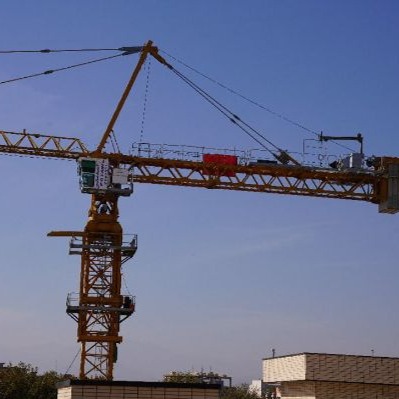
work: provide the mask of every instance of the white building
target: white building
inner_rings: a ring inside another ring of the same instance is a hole
[[[263,367],[262,378],[264,385],[275,386],[275,396],[283,399],[287,398],[294,399],[335,399],[339,398],[362,399],[399,399],[399,358],[370,356],[364,356],[314,353],[302,353],[284,356],[263,359]]]

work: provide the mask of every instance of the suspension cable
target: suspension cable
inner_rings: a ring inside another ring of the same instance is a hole
[[[71,49],[51,49],[29,50],[0,50],[0,54],[7,54],[30,53],[50,53],[71,52],[88,52],[111,51],[123,51],[121,52],[131,51],[134,49],[140,49],[143,47],[131,47],[125,46],[127,47],[111,48],[93,48]]]
[[[50,74],[75,68],[92,64],[108,60],[127,55],[133,54],[133,52],[126,52],[124,53],[115,55],[96,59],[88,61],[81,63],[75,64],[60,68],[47,70],[42,72],[24,76],[6,80],[4,81],[0,81],[0,85],[3,84],[10,83],[18,81],[32,78]]]
[[[114,153],[121,153],[117,139],[116,135],[114,130],[111,130],[111,133],[110,138],[111,144],[113,148]]]
[[[227,114],[231,115],[231,116],[230,120],[232,118],[236,121],[240,122],[241,123],[248,128],[254,133],[277,150],[282,150],[274,144],[263,135],[247,123],[241,119],[238,115],[229,110],[228,108],[223,105],[213,97],[211,96],[203,90],[193,83],[196,87],[213,101],[219,106],[226,111]]]
[[[217,85],[248,102],[285,121],[318,137],[321,135],[313,129],[309,128],[298,122],[278,112],[273,110],[269,107],[263,105],[258,102],[253,100],[239,92],[233,89],[211,77],[201,72],[197,69],[189,65],[183,61],[163,50],[159,50],[164,54],[173,59],[182,65],[206,79]],[[330,141],[335,144],[349,151],[354,152],[354,150],[344,145],[333,140]]]
[[[278,117],[295,126],[315,135],[320,135],[316,131],[301,124],[287,117],[282,114],[251,99],[235,90],[230,88],[224,84],[220,82],[215,79],[208,76],[201,72],[197,69],[180,60],[164,51],[160,50],[162,52],[173,59],[199,75],[237,96],[254,105]]]
[[[130,291],[125,278],[124,273],[121,274],[123,283],[125,287],[126,291],[128,295],[133,296]]]
[[[183,74],[179,71],[172,67],[172,71],[180,78],[192,88],[201,96],[234,124],[271,154],[275,156],[274,152],[268,147],[259,139],[254,136],[250,131],[251,131],[266,142],[277,150],[282,151],[281,149],[274,144],[263,135],[256,130],[223,105],[208,93],[197,85]],[[244,128],[247,127],[248,129]]]
[[[79,349],[75,355],[72,361],[67,369],[64,374],[64,375],[68,374],[68,373],[72,367],[76,359],[80,353],[81,352],[81,348],[79,348]]]

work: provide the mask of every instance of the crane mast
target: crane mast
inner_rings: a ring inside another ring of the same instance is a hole
[[[132,193],[132,183],[141,183],[268,193],[284,194],[354,200],[378,204],[380,213],[399,213],[399,158],[391,157],[374,158],[372,169],[346,168],[340,170],[302,165],[297,162],[291,165],[275,162],[251,163],[237,157],[229,158],[216,154],[202,153],[195,159],[181,159],[148,153],[131,155],[105,152],[104,148],[131,89],[148,55],[152,56],[168,68],[173,68],[158,53],[150,40],[145,46],[139,48],[141,55],[103,136],[96,150],[90,152],[80,139],[28,133],[24,131],[20,133],[0,131],[0,153],[5,154],[76,160],[79,165],[81,191],[92,196],[86,225],[83,231],[51,231],[48,236],[70,237],[69,254],[81,256],[79,293],[67,295],[67,313],[78,323],[77,338],[81,345],[80,379],[95,378],[112,380],[114,363],[117,359],[117,345],[121,343],[120,324],[135,312],[135,297],[121,293],[122,265],[134,256],[137,250],[137,235],[126,237],[119,222],[118,200],[122,196],[129,197]]]
[[[135,298],[130,295],[121,295],[121,265],[134,256],[137,249],[137,235],[133,236],[129,242],[124,241],[122,228],[118,220],[118,194],[92,194],[88,221],[83,232],[50,232],[48,236],[70,236],[70,255],[80,255],[81,259],[80,288],[79,294],[68,294],[66,312],[78,323],[78,340],[81,344],[80,378],[96,377],[111,380],[113,376],[113,366],[117,358],[117,345],[123,341],[119,335],[120,323],[133,314],[135,309]]]
[[[78,321],[78,339],[82,344],[82,350],[80,368],[80,377],[86,377],[92,375],[112,380],[113,374],[113,365],[117,358],[117,345],[123,341],[119,335],[120,323],[133,314],[135,304],[134,297],[121,294],[121,265],[133,256],[137,249],[137,239],[134,235],[133,241],[124,243],[122,227],[118,221],[118,194],[93,194],[89,214],[89,219],[85,227],[82,239],[74,238],[71,242],[71,249],[78,249],[77,253],[81,255],[81,267]],[[73,308],[67,306],[67,312],[74,312]]]

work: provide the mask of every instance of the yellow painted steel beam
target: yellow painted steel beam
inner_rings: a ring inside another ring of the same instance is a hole
[[[159,55],[157,47],[153,46],[153,43],[150,39],[143,48],[138,62],[129,80],[113,114],[98,146],[94,153],[95,154],[99,154],[103,152],[105,145],[113,130],[114,126],[135,82],[145,62],[148,55],[153,56],[157,61],[166,66],[171,67],[164,58]]]
[[[52,231],[47,234],[48,237],[83,237],[85,233],[81,231]]]
[[[98,334],[96,335],[79,335],[78,337],[78,341],[81,342],[86,342],[97,343],[95,342],[102,343],[106,342],[115,343],[120,343],[123,341],[123,337],[119,336],[115,336],[105,335],[102,336]],[[86,374],[83,376],[80,377],[82,378],[86,378],[90,376]],[[86,363],[87,360],[87,356],[83,358]]]
[[[89,153],[89,152],[83,142],[77,138],[73,138],[57,136],[53,136],[23,132],[10,132],[0,131],[0,153],[5,153],[9,154],[35,156],[50,157],[65,159],[76,159]]]

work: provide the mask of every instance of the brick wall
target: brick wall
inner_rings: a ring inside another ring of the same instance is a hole
[[[315,382],[311,381],[302,381],[298,382],[286,382],[282,383],[280,387],[277,388],[277,396],[282,398],[297,399],[315,399],[316,393]]]
[[[316,398],[319,399],[335,399],[339,398],[362,399],[397,399],[399,396],[399,386],[372,384],[350,383],[320,382],[315,382]]]
[[[306,354],[306,379],[311,380],[334,381],[386,384],[399,384],[399,359],[393,358],[364,356],[342,355]]]
[[[207,384],[181,384],[165,383],[125,382],[81,381],[80,380],[63,383],[58,386],[58,394],[57,399],[219,399],[220,386]]]
[[[283,399],[339,399],[343,398],[358,399],[398,399],[399,395],[399,386],[388,385],[353,383],[335,382],[309,381],[299,381],[295,382],[283,382],[279,388],[277,388],[277,396]]]

